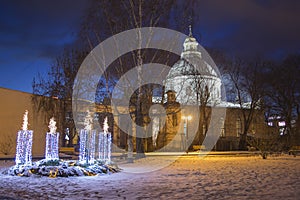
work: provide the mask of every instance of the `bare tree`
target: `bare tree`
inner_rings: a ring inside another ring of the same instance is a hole
[[[276,65],[276,64],[269,68],[269,81],[267,97],[268,104],[270,105],[269,109],[270,115],[275,114],[281,117],[285,122],[285,127],[286,129],[283,138],[286,144],[286,149],[290,148],[293,145],[299,145],[300,134],[299,133],[299,125],[300,103],[300,55],[290,55],[281,63]]]
[[[255,116],[256,110],[262,108],[262,103],[264,92],[265,85],[263,77],[263,72],[259,69],[263,69],[264,64],[261,60],[253,63],[247,63],[239,59],[235,59],[231,61],[227,67],[226,72],[229,76],[232,84],[233,84],[233,89],[232,93],[236,95],[236,100],[239,105],[242,117],[242,132],[240,133],[239,148],[241,150],[246,150],[247,144],[247,134],[249,130],[254,116]]]
[[[263,159],[267,159],[268,156],[273,153],[280,153],[282,149],[282,143],[280,142],[280,138],[278,134],[270,133],[266,133],[268,134],[265,134],[261,137],[254,136],[252,137],[247,138],[247,141],[250,145],[252,147],[259,150],[260,152],[260,154]]]
[[[132,0],[117,2],[104,0],[102,1],[93,1],[93,7],[81,35],[86,38],[89,43],[91,49],[107,36],[114,35],[122,31],[135,28],[138,30],[143,27],[149,27],[166,26],[171,23],[171,10],[176,2],[172,0],[164,1],[154,0],[156,1]],[[106,85],[111,77],[121,77],[129,68],[129,66],[135,66],[138,72],[137,77],[138,83],[134,83],[141,86],[141,77],[143,64],[152,62],[155,60],[157,63],[158,57],[163,57],[162,54],[157,51],[149,53],[149,50],[144,50],[139,48],[131,53],[131,58],[120,55],[113,70],[110,71],[105,78]],[[148,122],[147,117],[148,113],[143,111],[152,103],[149,97],[152,93],[153,86],[140,88],[136,91],[131,91],[130,94],[136,92],[135,101],[130,102],[133,106],[133,118],[138,126],[144,127]],[[136,142],[136,147],[137,157],[144,157],[144,136],[137,135]],[[136,36],[139,47],[142,47],[142,42],[146,42],[146,49],[150,41],[145,41],[140,31],[136,31]],[[111,100],[112,97],[111,88],[106,87],[106,92]],[[133,88],[132,82],[128,81],[128,88]],[[104,26],[108,27],[106,31],[100,30]],[[128,134],[128,140],[132,140],[132,136]],[[167,64],[168,61],[164,60],[163,63]],[[133,144],[133,142],[129,142],[128,145]],[[136,134],[140,134],[138,130]],[[133,149],[131,146],[129,149]]]
[[[47,77],[38,76],[37,79],[33,79],[33,92],[32,101],[36,111],[42,111],[46,113],[47,118],[44,119],[44,123],[47,124],[50,117],[55,117],[58,122],[58,127],[62,134],[62,138],[63,146],[66,146],[65,134],[68,134],[69,140],[68,146],[73,146],[72,140],[76,137],[76,132],[72,118],[71,109],[71,102],[73,82],[75,78],[78,69],[85,55],[84,53],[77,51],[68,51],[66,50],[62,56],[57,58],[55,62],[51,67]]]
[[[196,96],[196,100],[195,105],[198,106],[200,115],[199,116],[198,131],[195,139],[197,144],[202,144],[203,140],[207,133],[209,128],[210,121],[212,109],[212,107],[216,106],[220,101],[219,97],[215,96],[215,95],[217,84],[218,77],[212,76],[212,74],[202,74],[198,71],[196,70],[191,74],[193,74],[192,79],[192,84],[194,85],[193,92]]]
[[[177,22],[183,22],[179,19],[187,20],[187,17],[180,17],[181,13],[185,15],[189,12],[186,8],[193,4],[187,3],[181,6],[182,2],[171,0],[162,1],[158,0],[151,1],[139,0],[123,0],[119,1],[101,0],[94,0],[90,2],[90,7],[82,21],[82,25],[79,32],[79,36],[76,45],[81,44],[75,49],[80,49],[79,54],[84,56],[97,45],[107,38],[123,31],[136,28],[139,29],[143,27],[169,27],[175,22],[171,19],[176,16]],[[85,92],[85,87],[89,88],[89,80],[85,80],[77,91],[73,91],[71,87],[67,83],[73,84],[74,78],[80,65],[76,62],[82,61],[82,56],[80,59],[74,58],[73,54],[62,55],[63,59],[56,65],[60,67],[54,69],[55,73],[49,73],[49,80],[41,79],[34,81],[34,86],[35,94],[44,95],[50,97],[54,96],[64,101],[68,101],[70,97],[66,91],[73,93],[75,97]],[[151,62],[159,57],[169,58],[157,51],[152,54],[142,49],[138,48],[137,50],[130,53],[130,55],[121,55],[115,62],[111,64],[110,69],[103,72],[103,77],[99,77],[100,82],[97,92],[96,99],[98,103],[104,100],[107,102],[112,99],[112,91],[118,80],[121,76],[129,70],[131,66],[136,66],[138,73],[138,80],[141,82],[142,65],[148,62]],[[151,102],[142,100],[150,98],[143,98],[145,90],[138,88],[134,109],[136,124],[143,126],[148,123],[145,119],[145,114],[141,109]],[[144,157],[143,138],[137,136],[136,145],[136,150],[139,156]],[[144,39],[140,31],[136,31],[136,37],[140,47]],[[67,73],[62,69],[65,65],[68,66],[68,61],[73,66],[71,72]],[[50,112],[52,105],[52,98],[43,106]],[[172,12],[172,9],[184,11],[184,12]],[[105,65],[105,59],[103,56],[101,65]],[[128,134],[128,139],[132,141],[132,136]],[[66,105],[62,105],[61,109],[66,109]],[[169,61],[165,59],[163,62],[165,64]],[[128,89],[132,83],[128,82]],[[64,80],[67,76],[71,79]],[[119,48],[115,49],[119,54]],[[182,26],[175,27],[186,28]],[[74,119],[78,116],[72,116]],[[131,141],[129,144],[133,144]]]

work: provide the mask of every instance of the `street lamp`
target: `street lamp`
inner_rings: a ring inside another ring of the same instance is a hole
[[[188,154],[188,120],[189,122],[192,118],[192,116],[188,115],[190,116],[182,116],[182,118],[184,121],[184,131],[185,137],[186,149],[187,147],[186,151]]]

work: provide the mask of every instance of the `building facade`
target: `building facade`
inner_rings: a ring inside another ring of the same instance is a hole
[[[146,137],[142,140],[146,151],[184,151],[188,149],[192,150],[193,145],[201,145],[203,141],[208,135],[210,128],[215,121],[212,117],[213,111],[224,110],[223,115],[217,117],[218,129],[215,129],[213,134],[219,136],[218,140],[214,146],[214,150],[237,150],[240,136],[244,127],[243,114],[239,106],[225,101],[222,97],[222,83],[218,69],[193,36],[190,28],[189,36],[185,39],[180,59],[174,64],[166,78],[165,84],[166,98],[166,102],[156,103],[152,102],[152,96],[148,96],[142,99],[142,114]],[[30,127],[34,130],[33,149],[33,154],[43,154],[48,121],[51,117],[48,112],[38,111],[35,104],[32,100],[33,95],[21,92],[0,88],[1,99],[0,100],[1,112],[0,125],[1,129],[0,136],[0,143],[4,143],[9,138],[15,141],[17,130],[21,127],[23,114],[25,110],[29,110],[29,119]],[[95,123],[103,124],[104,118],[108,116],[109,130],[112,134],[113,143],[116,149],[128,149],[128,134],[135,136],[136,130],[135,118],[132,114],[132,120],[127,122],[126,109],[121,106],[117,108],[118,112],[114,112],[109,102],[104,103],[91,106],[90,110],[94,115],[94,119]],[[73,145],[77,145],[80,139],[78,133],[81,126],[75,127],[73,121],[75,116],[72,115],[71,101],[62,103],[60,100],[56,100],[57,109],[62,109],[62,112],[56,112],[59,126],[60,138],[60,146]],[[249,131],[249,135],[260,137],[273,132],[277,134],[276,128],[268,126],[261,110],[256,109]],[[78,115],[75,120],[83,122],[86,114],[85,105],[82,108],[78,107]],[[152,109],[151,114],[148,110],[156,105],[162,107],[164,112],[159,109]],[[126,128],[120,128],[123,122],[126,121]],[[132,106],[129,111],[134,113],[134,106]],[[37,100],[48,97],[36,97]],[[13,148],[12,153],[16,150]]]

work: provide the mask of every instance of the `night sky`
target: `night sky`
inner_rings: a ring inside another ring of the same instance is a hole
[[[82,18],[89,4],[84,0],[57,0],[53,1],[33,0],[20,1],[12,0],[1,0],[0,5],[0,87],[8,88],[28,92],[32,92],[31,82],[38,72],[45,75],[56,57],[62,52],[65,46],[72,44],[76,38],[76,34],[80,26]],[[194,22],[194,35],[203,46],[219,49],[229,54],[249,58],[262,57],[260,58],[279,60],[292,53],[300,53],[300,1],[296,0],[211,0],[209,1],[199,1],[198,5],[202,5],[195,9],[199,17]]]

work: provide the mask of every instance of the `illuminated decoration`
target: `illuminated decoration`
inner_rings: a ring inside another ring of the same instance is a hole
[[[18,133],[17,139],[16,156],[16,160],[15,158],[16,165],[31,165],[32,163],[32,146],[33,132],[32,130],[28,130],[28,111],[26,110],[24,115],[23,117],[23,121],[22,130],[19,130]]]
[[[97,161],[92,165],[87,165],[78,161],[70,160],[48,160],[44,159],[31,163],[33,164],[28,166],[20,165],[16,165],[11,167],[7,170],[7,174],[12,176],[27,177],[40,177],[42,176],[52,178],[60,177],[81,176],[93,176],[113,173],[118,172],[121,170],[116,164],[99,162]]]
[[[112,139],[111,134],[112,133],[108,132],[109,125],[108,127],[108,121],[107,117],[106,117],[103,124],[103,132],[101,132],[99,133],[98,142],[98,159],[109,163],[110,161],[111,163],[111,145]]]
[[[285,121],[279,121],[278,124],[279,127],[285,127],[286,125]]]
[[[103,132],[100,132],[102,137],[103,151],[101,153],[103,160],[95,160],[96,140],[96,131],[91,129],[93,128],[92,124],[93,120],[89,111],[86,116],[84,122],[85,128],[80,131],[80,151],[79,160],[77,161],[72,160],[68,161],[59,160],[58,149],[59,133],[56,132],[57,128],[54,118],[51,118],[48,126],[50,130],[46,136],[46,143],[45,158],[36,162],[32,162],[31,150],[32,148],[32,139],[33,131],[28,129],[28,111],[26,111],[23,118],[23,124],[22,129],[18,133],[16,160],[16,164],[7,170],[7,174],[14,176],[23,176],[28,177],[37,175],[40,176],[47,176],[50,178],[76,176],[94,176],[100,174],[119,172],[120,168],[113,163],[111,163],[111,133],[108,132],[108,125],[107,118],[104,119]]]
[[[79,158],[79,162],[89,164],[93,164],[95,160],[95,149],[96,135],[96,131],[91,129],[93,128],[92,127],[93,119],[90,112],[88,111],[87,110],[87,115],[85,116],[84,125],[85,125],[84,129],[81,129],[80,132],[80,141]]]
[[[88,110],[84,121],[84,125],[85,125],[84,129],[80,130],[80,138],[79,159],[79,163],[94,164],[95,160],[96,157],[98,160],[110,163],[111,161],[111,145],[112,137],[110,132],[108,132],[108,121],[107,117],[105,118],[103,126],[103,132],[99,132],[99,134],[97,134],[97,140],[96,137],[96,132],[93,128],[93,117],[92,117],[90,112]],[[96,149],[97,151],[97,156],[96,153]]]
[[[65,140],[69,141],[70,140],[69,136],[70,132],[69,134],[69,128],[66,129]]]
[[[49,126],[48,125],[50,132],[47,132],[46,137],[45,157],[46,160],[52,160],[59,159],[58,149],[59,139],[59,134],[60,133],[56,132],[57,126],[56,128],[56,123],[54,119],[54,117],[53,117],[50,119]]]

